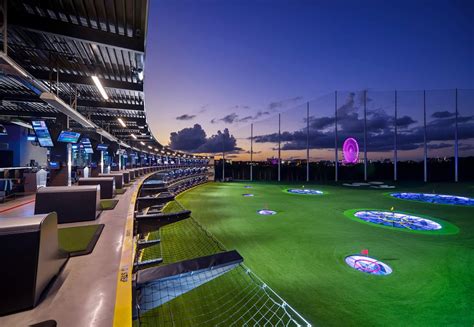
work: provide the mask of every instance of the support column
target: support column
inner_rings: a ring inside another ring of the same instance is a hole
[[[67,143],[67,175],[68,173],[67,180],[67,185],[70,186],[72,185],[71,177],[72,167],[72,145],[71,143]]]
[[[335,91],[335,180],[337,183],[338,179],[338,135],[337,116],[337,91]]]
[[[251,125],[251,135],[250,142],[251,140],[250,151],[250,181],[253,181],[253,122]]]
[[[224,181],[225,177],[225,153],[223,150],[222,167],[222,181]]]
[[[424,132],[424,182],[427,182],[428,178],[427,173],[428,175],[427,168],[427,151],[428,153],[427,146],[427,132],[426,113],[426,92],[424,89],[423,94],[423,112]]]
[[[454,157],[455,163],[454,161],[455,167],[455,182],[458,182],[458,89],[455,89],[455,135],[454,154],[455,159]]]
[[[309,134],[310,136],[309,129],[309,125],[310,127],[309,120],[309,102],[307,102],[307,151],[306,156],[307,160],[306,169],[306,180],[308,183],[310,178],[309,173]]]
[[[367,90],[365,90],[364,93],[364,181],[367,181]]]
[[[398,116],[398,103],[397,92],[395,89],[395,103],[394,122],[394,181],[397,181],[398,175],[397,169],[398,159],[398,148],[397,150],[398,144],[398,132],[397,128],[398,128],[397,124]]]
[[[281,114],[278,114],[278,180],[280,183],[281,179]]]

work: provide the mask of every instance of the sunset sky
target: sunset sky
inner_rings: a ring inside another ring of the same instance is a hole
[[[364,89],[368,90],[368,125],[372,128],[368,145],[370,159],[388,158],[393,141],[393,114],[394,90],[399,89],[399,114],[401,133],[402,158],[417,158],[421,156],[419,145],[422,120],[423,92],[414,90],[447,90],[427,92],[427,119],[431,132],[430,155],[450,155],[452,151],[454,88],[474,89],[474,7],[471,1],[200,1],[151,1],[147,46],[145,85],[147,117],[159,141],[166,145],[170,142],[170,133],[190,128],[176,137],[175,144],[186,151],[212,151],[219,143],[219,136],[209,139],[225,127],[236,139],[239,150],[230,156],[248,159],[250,124],[254,123],[256,159],[264,159],[275,154],[275,134],[278,129],[278,113],[282,113],[282,132],[285,132],[282,158],[306,157],[301,145],[305,134],[306,102],[310,102],[311,159],[332,159],[334,139],[334,90],[340,90],[338,100],[340,114],[340,143],[348,136],[356,136],[360,143]],[[462,121],[463,154],[472,154],[474,122],[474,91],[459,92]],[[197,123],[203,128],[192,128]],[[446,130],[442,136],[438,129]]]

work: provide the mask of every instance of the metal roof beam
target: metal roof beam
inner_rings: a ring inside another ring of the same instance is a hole
[[[120,109],[129,110],[144,111],[144,105],[129,104],[125,103],[120,103],[107,101],[102,101],[86,100],[78,98],[78,106],[81,107],[91,107],[109,109]]]
[[[8,14],[8,24],[20,27],[30,31],[55,35],[62,36],[82,41],[100,44],[107,46],[142,53],[144,53],[145,41],[143,37],[130,37],[114,33],[111,33],[100,30],[64,22],[34,15],[21,15],[11,10]]]
[[[106,88],[111,88],[120,89],[143,92],[143,83],[136,83],[123,81],[111,80],[103,78],[101,80],[102,85]],[[62,72],[59,75],[59,83],[67,83],[85,85],[96,86],[92,80],[90,76],[82,76],[70,74],[66,74]],[[30,72],[35,78],[46,81],[50,81],[50,71],[32,71]],[[53,77],[54,79],[57,73],[53,73]]]
[[[118,103],[102,101],[86,100],[78,98],[78,107],[85,107],[96,108],[100,110],[100,108],[109,109],[107,108],[116,109],[133,110],[140,111],[144,111],[144,105],[139,105],[123,103]],[[0,100],[5,100],[13,102],[22,102],[43,103],[43,100],[37,96],[33,95],[16,94],[14,95],[4,94],[0,94]]]

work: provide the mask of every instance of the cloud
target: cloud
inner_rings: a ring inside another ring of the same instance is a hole
[[[394,130],[394,117],[387,114],[383,109],[378,108],[367,110],[367,145],[368,151],[380,152],[393,150]],[[341,147],[343,140],[349,137],[355,137],[362,147],[364,136],[364,126],[363,111],[360,99],[360,94],[349,93],[345,103],[337,109],[338,119],[338,137],[339,147]],[[427,124],[427,136],[429,142],[434,142],[429,146],[433,149],[451,147],[447,142],[452,141],[454,136],[454,127],[455,121],[451,114],[444,112],[438,112],[432,121]],[[309,145],[311,149],[333,149],[335,140],[334,124],[336,118],[328,116],[316,118],[310,116]],[[405,115],[397,119],[399,130],[397,138],[399,150],[414,150],[423,146],[424,134],[424,128],[409,116]],[[292,132],[288,131],[281,132],[282,150],[299,150],[306,149],[307,143],[307,132],[306,127]],[[459,139],[465,139],[474,138],[474,116],[458,116],[458,131]],[[253,139],[257,143],[278,143],[278,133],[264,135],[257,136]]]
[[[207,153],[230,152],[242,150],[236,146],[237,142],[234,136],[230,134],[229,130],[226,127],[222,133],[220,130],[216,133],[218,134],[213,135],[207,139],[205,143],[196,149],[195,152],[202,153]]]
[[[171,149],[176,150],[188,151],[193,152],[193,151],[206,143],[206,133],[199,124],[195,124],[192,128],[185,128],[177,132],[170,133],[170,143],[169,145]]]
[[[228,124],[231,124],[238,120],[238,114],[234,113],[230,113],[232,114],[229,114],[220,119],[222,121]]]
[[[236,140],[234,136],[230,134],[229,130],[226,128],[223,132],[219,131],[207,139],[206,134],[200,124],[196,124],[190,128],[185,128],[177,132],[170,133],[170,141],[169,145],[171,149],[199,153],[207,153],[230,152],[237,153],[242,150],[236,146]]]
[[[428,144],[428,148],[431,149],[441,149],[451,147],[453,147],[453,144],[451,144],[442,142],[440,143],[432,144]]]
[[[251,107],[247,105],[235,105],[230,108],[232,109],[250,109]]]
[[[196,116],[197,115],[192,115],[185,114],[181,115],[177,117],[176,116],[176,120],[186,121],[194,119]]]
[[[278,109],[283,108],[296,102],[299,101],[303,100],[303,97],[301,96],[296,96],[296,97],[280,100],[272,102],[269,103],[267,107],[268,110],[274,111]]]
[[[217,123],[221,121],[227,124],[240,123],[244,123],[255,120],[263,116],[268,115],[271,113],[267,111],[259,111],[254,115],[248,115],[241,118],[238,114],[234,112],[225,116],[221,118],[215,118],[210,121],[213,124]]]
[[[439,112],[434,112],[432,115],[433,118],[449,118],[455,116],[455,113],[452,113],[448,111],[437,111]]]
[[[417,122],[410,117],[405,115],[399,118],[397,118],[397,126],[401,128],[406,128],[410,126],[411,125],[416,123]]]
[[[204,104],[206,105],[201,106],[198,112],[199,114],[204,113],[206,112],[210,105],[208,104]]]

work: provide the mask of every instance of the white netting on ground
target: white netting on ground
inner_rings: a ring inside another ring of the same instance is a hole
[[[269,287],[246,267],[242,263],[218,268],[200,271],[146,284],[140,291],[140,296],[137,301],[139,318],[137,322],[139,326],[307,326],[311,325]],[[146,249],[144,255],[147,259],[153,259],[154,254],[162,256],[164,260],[163,264],[167,264],[193,258],[225,251],[225,247],[199,224],[193,217],[183,221],[163,227],[159,232],[151,233],[147,239],[161,238],[159,249]]]

